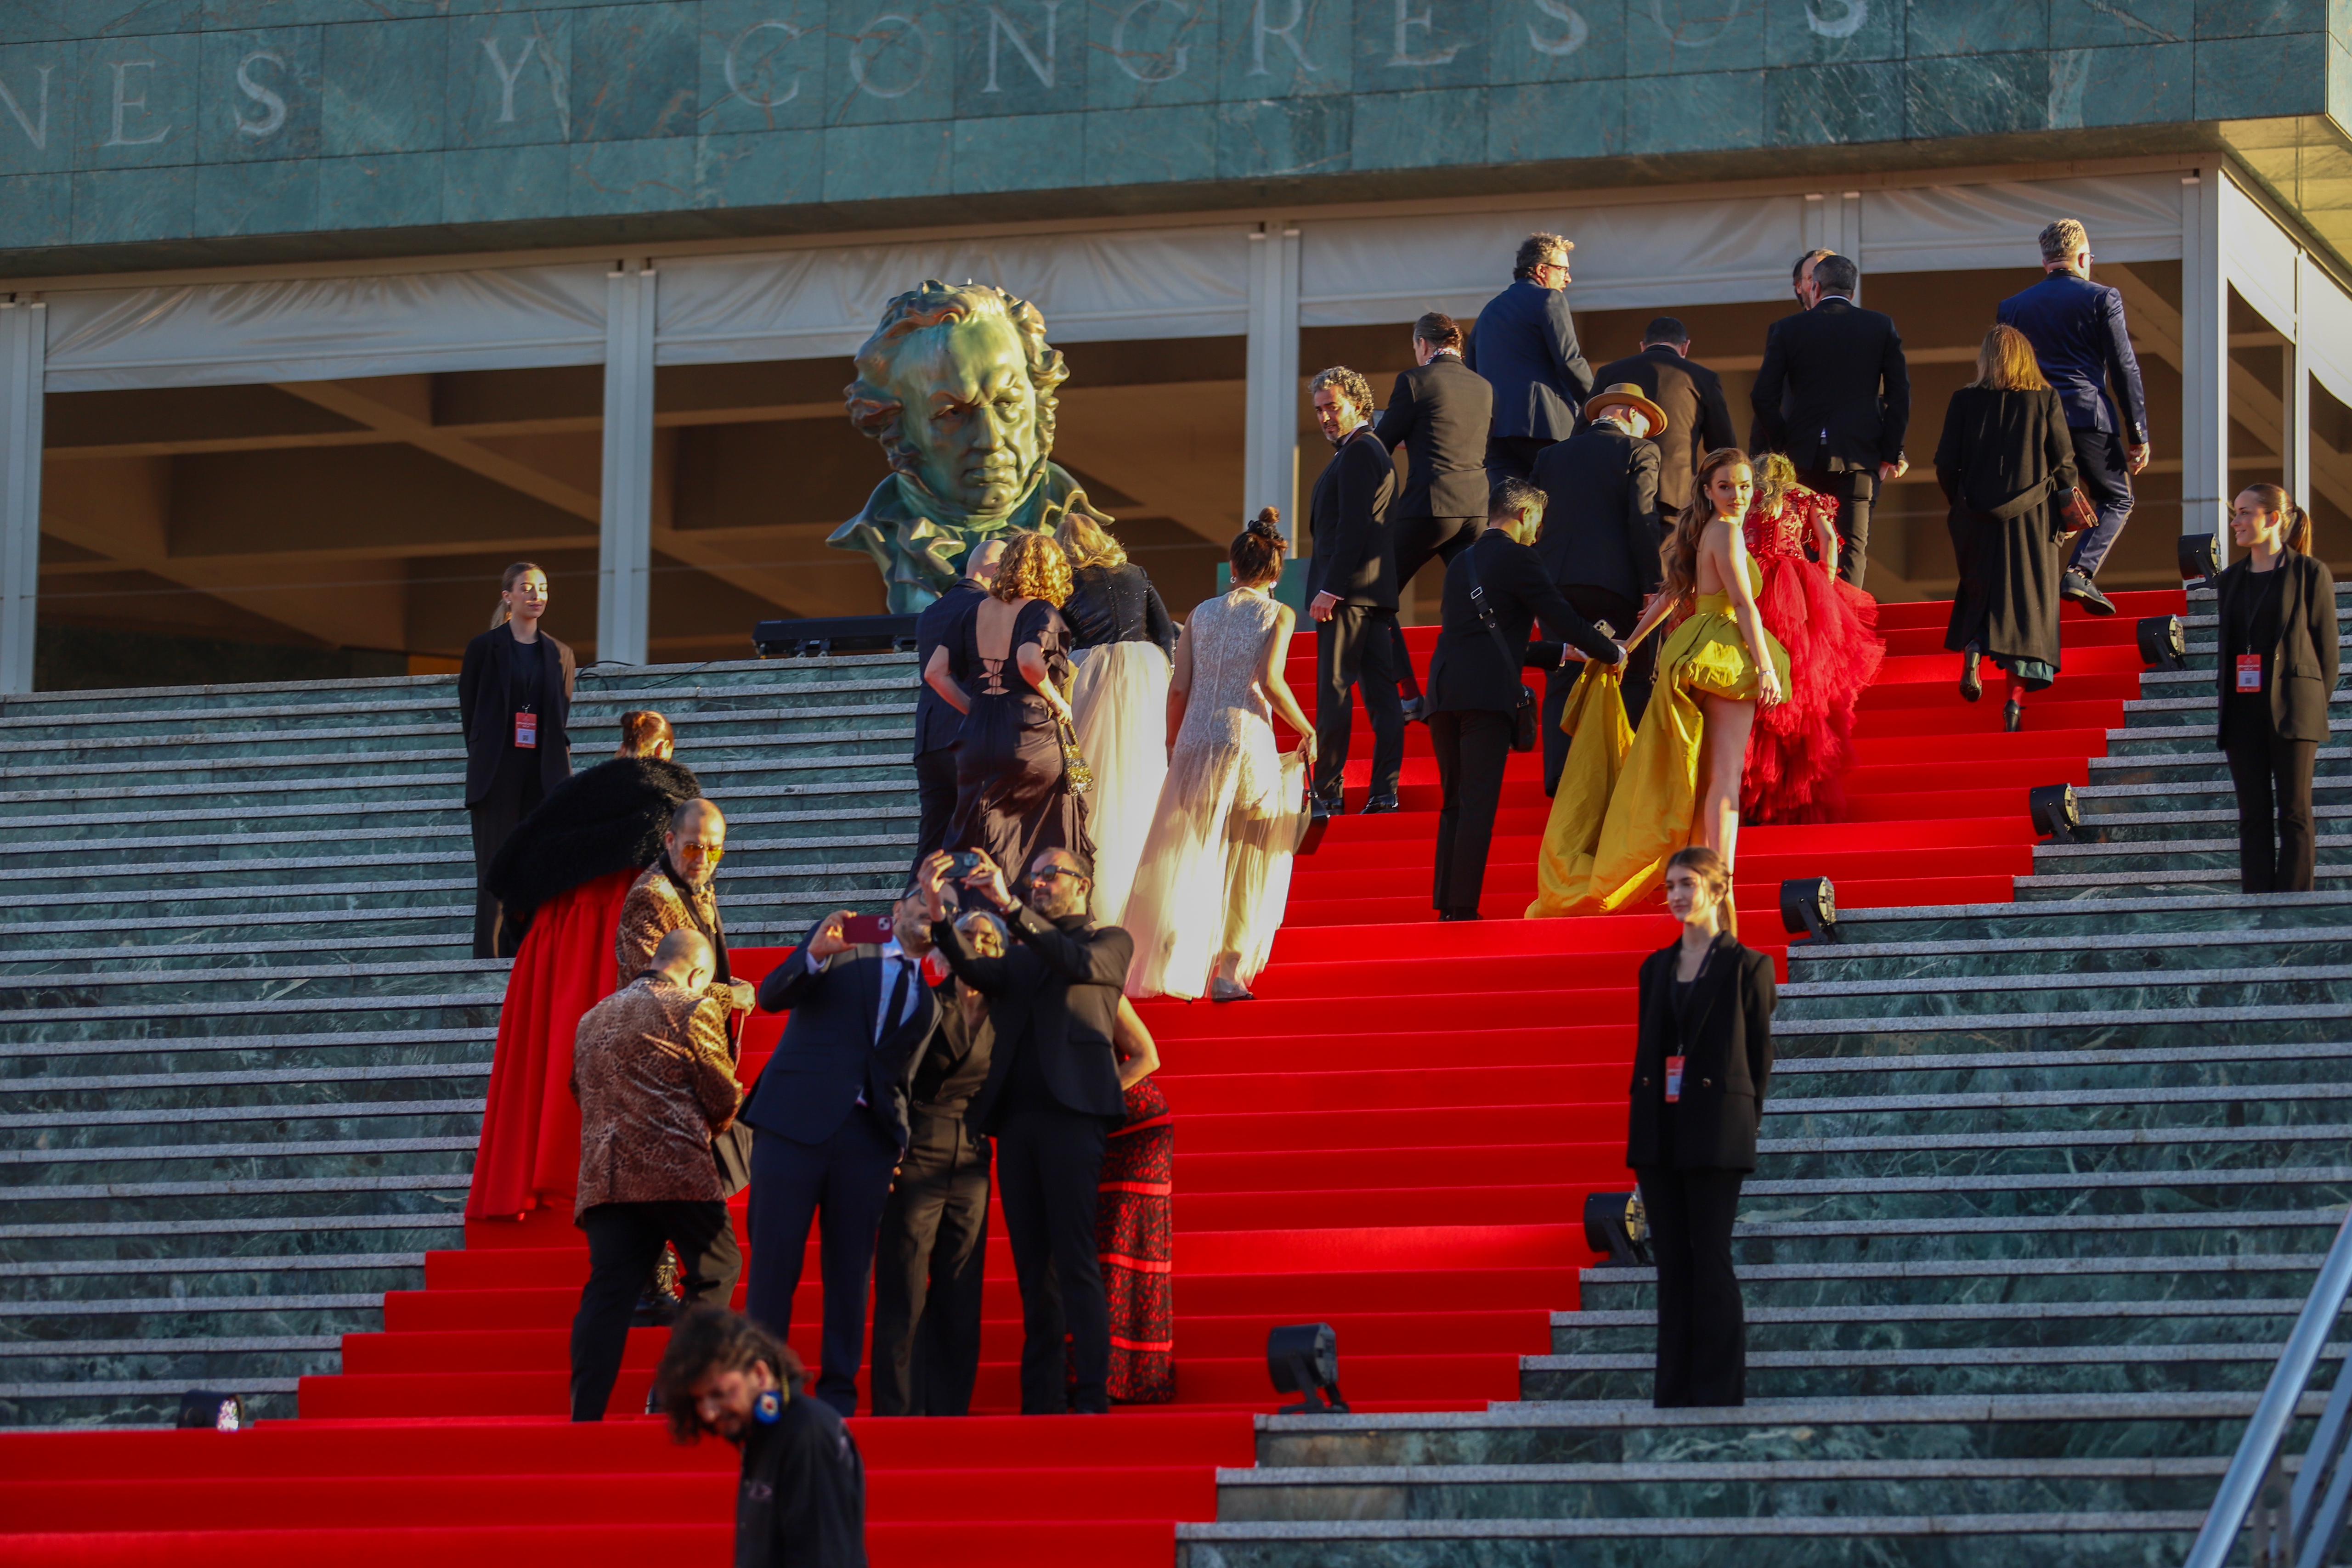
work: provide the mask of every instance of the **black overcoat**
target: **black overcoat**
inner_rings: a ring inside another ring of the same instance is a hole
[[[1935,460],[1937,476],[1949,504],[1948,522],[1960,573],[1946,646],[1962,651],[1973,641],[1985,654],[2039,661],[2054,668],[2060,664],[2059,611],[2066,538],[2059,524],[2059,509],[2078,480],[2063,406],[2055,391],[2005,391],[1965,386],[1952,396]]]
[[[465,649],[458,681],[460,717],[467,750],[465,803],[470,808],[487,797],[510,739],[514,714],[509,698],[510,661],[535,656],[542,663],[541,690],[547,694],[548,708],[538,728],[537,747],[542,796],[550,794],[571,775],[567,723],[576,668],[574,651],[541,629],[534,644],[520,643],[504,623],[474,637]]]
[[[505,910],[510,925],[524,925],[538,908],[572,888],[623,870],[644,870],[662,855],[667,825],[677,806],[703,794],[694,772],[673,760],[632,757],[609,759],[567,779],[519,824],[491,862],[485,884]]]
[[[1770,1023],[1778,998],[1770,956],[1745,947],[1727,933],[1717,936],[1713,953],[1685,1007],[1678,1012],[1672,994],[1679,942],[1650,956],[1638,972],[1638,1041],[1633,1075],[1627,1160],[1629,1166],[1753,1171],[1761,1112],[1773,1063]],[[1660,1135],[1666,1058],[1678,1052],[1686,1058],[1680,1101],[1674,1108],[1673,1155],[1669,1160]]]

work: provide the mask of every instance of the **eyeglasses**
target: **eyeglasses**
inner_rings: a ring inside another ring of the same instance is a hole
[[[678,845],[677,852],[683,858],[698,858],[716,862],[723,859],[725,852],[723,846],[707,845],[698,842]]]
[[[1066,868],[1050,866],[1032,873],[1032,883],[1040,883],[1058,878],[1066,878],[1082,881],[1086,879],[1081,873]]]

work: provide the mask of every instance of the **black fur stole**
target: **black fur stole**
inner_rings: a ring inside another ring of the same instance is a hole
[[[537,908],[576,886],[625,869],[642,869],[659,857],[667,823],[677,804],[703,794],[693,771],[675,762],[620,757],[580,772],[560,786],[520,822],[493,860],[486,883],[513,922],[526,922]]]

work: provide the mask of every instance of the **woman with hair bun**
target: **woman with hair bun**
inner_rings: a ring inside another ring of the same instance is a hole
[[[1097,785],[1088,801],[1088,830],[1095,844],[1092,913],[1098,925],[1119,925],[1167,768],[1162,727],[1176,630],[1149,576],[1096,520],[1074,509],[1057,526],[1055,537],[1070,560],[1073,588],[1061,611],[1071,631],[1076,674],[1070,697],[1078,747],[1095,771]]]
[[[946,644],[935,650],[923,675],[928,685],[964,716],[956,750],[959,799],[944,841],[948,851],[982,850],[1012,878],[1023,878],[1038,852],[1065,849],[1091,860],[1093,847],[1087,829],[1085,796],[1069,789],[1060,732],[1075,722],[1069,701],[1068,630],[1059,610],[1073,590],[1068,557],[1053,537],[1024,531],[1010,538],[987,597],[961,628],[961,667],[977,675],[969,691],[950,672],[957,664]]]
[[[1233,588],[1193,610],[1178,641],[1168,705],[1169,769],[1122,923],[1135,942],[1127,994],[1249,1000],[1248,984],[1264,966],[1286,901],[1292,857],[1306,822],[1305,781],[1316,754],[1312,727],[1283,677],[1295,612],[1272,598],[1287,550],[1275,507],[1261,511],[1229,548]],[[1299,749],[1286,756],[1276,750],[1275,717],[1301,737]]]
[[[2316,749],[2329,739],[2329,706],[2339,669],[2338,622],[2333,575],[2312,553],[2311,519],[2281,486],[2261,483],[2236,496],[2231,519],[2233,540],[2245,553],[2216,580],[2220,626],[2216,675],[2221,706],[2218,741],[2227,758],[2239,805],[2242,892],[2312,892],[2315,867],[2312,791]]]

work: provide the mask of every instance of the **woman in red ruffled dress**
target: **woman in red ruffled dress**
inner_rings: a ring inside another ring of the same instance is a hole
[[[517,828],[491,865],[486,885],[499,900],[509,925],[528,923],[504,993],[483,1125],[465,1214],[471,1219],[516,1219],[544,1205],[568,1216],[578,1181],[581,1112],[570,1088],[572,1044],[583,1013],[614,991],[614,946],[621,910],[634,881],[662,853],[663,833],[677,805],[702,793],[693,772],[673,761],[674,731],[658,712],[623,714],[619,755],[560,784]]]
[[[1885,645],[1876,633],[1877,604],[1873,597],[1837,577],[1836,501],[1798,485],[1790,460],[1775,453],[1757,464],[1757,490],[1744,526],[1748,549],[1763,573],[1757,601],[1765,627],[1788,651],[1791,678],[1786,701],[1757,714],[1742,777],[1741,818],[1750,823],[1809,823],[1840,820],[1845,809],[1843,777],[1852,760],[1854,717],[1860,693],[1877,676]],[[1810,535],[1819,559],[1806,554]]]

